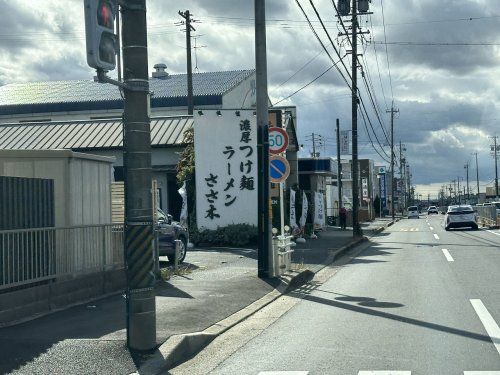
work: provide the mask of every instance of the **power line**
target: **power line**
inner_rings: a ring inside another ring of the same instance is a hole
[[[316,77],[311,81],[294,92],[286,97],[280,100],[273,104],[273,106],[275,106],[280,103],[288,99],[294,95],[301,91],[313,83],[324,75],[338,64],[339,61],[337,61],[337,62],[328,68],[326,70]]]
[[[383,23],[384,37],[385,43],[386,41],[385,48],[387,62],[387,66],[389,75],[389,79],[391,91],[392,100],[394,103],[394,98],[392,81],[392,77],[390,67],[388,51],[387,44],[387,39],[385,21],[384,9],[383,4],[383,0],[380,0],[382,16]]]
[[[325,51],[321,51],[318,53],[313,57],[309,60],[301,67],[287,79],[278,85],[275,89],[276,89],[282,86],[288,82],[293,78],[311,63],[319,56]]]
[[[372,44],[374,51],[377,68],[379,80],[383,96],[386,109],[388,109],[387,100],[386,101],[385,91],[383,86],[382,81],[380,70],[379,62],[378,60],[378,56],[375,43],[372,43]],[[373,29],[372,18],[370,15],[370,24],[372,29]],[[374,36],[373,32],[372,30],[372,35],[374,39]]]
[[[399,41],[390,42],[384,41],[385,42],[377,41],[372,42],[376,44],[391,45],[416,46],[499,46],[500,42],[481,42],[477,43],[459,42],[421,42]]]

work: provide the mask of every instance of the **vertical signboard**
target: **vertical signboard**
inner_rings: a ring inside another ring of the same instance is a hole
[[[203,111],[203,115],[195,114],[194,118],[196,185],[197,221],[199,228],[215,229],[229,225],[242,223],[257,225],[257,132],[256,121],[252,111],[239,110],[240,117],[236,115],[235,111],[222,111],[220,116],[214,111]]]
[[[348,130],[341,130],[340,133],[340,151],[341,155],[346,155],[350,154],[350,131]]]
[[[362,197],[364,201],[368,201],[369,199],[368,183],[368,179],[366,178],[362,178]]]
[[[381,202],[383,208],[387,207],[386,206],[386,202],[387,198],[386,193],[386,188],[385,173],[381,174],[379,174],[379,186]]]

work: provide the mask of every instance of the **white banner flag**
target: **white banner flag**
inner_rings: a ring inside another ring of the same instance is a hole
[[[290,189],[290,216],[289,214],[290,226],[293,230],[294,229],[298,227],[296,219],[296,203],[295,205],[296,194],[294,190],[292,189]]]
[[[314,195],[315,203],[315,209],[314,224],[315,226],[324,227],[325,223],[325,219],[324,204],[323,194],[318,192],[315,192],[315,197]]]
[[[182,186],[178,191],[182,198],[182,206],[180,216],[180,223],[182,226],[187,227],[188,212],[187,201],[187,195],[186,182],[184,182]]]
[[[350,153],[350,131],[348,130],[344,130],[340,131],[340,154],[345,155],[351,154]]]
[[[301,227],[304,227],[306,222],[308,211],[308,201],[305,192],[303,192],[302,209],[302,211],[299,223]]]

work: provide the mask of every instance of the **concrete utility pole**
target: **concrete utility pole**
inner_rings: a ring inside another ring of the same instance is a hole
[[[476,170],[477,189],[477,203],[479,203],[480,193],[479,176],[478,165],[477,152],[475,152]]]
[[[126,85],[124,89],[125,102],[123,115],[125,187],[125,245],[127,284],[126,296],[127,306],[127,343],[129,348],[135,350],[149,350],[156,347],[156,317],[154,284],[153,231],[151,160],[150,121],[148,110],[150,98],[149,90],[146,15],[146,0],[123,0],[121,4],[122,14],[122,28],[124,81]]]
[[[316,154],[315,139],[315,135],[313,131],[312,136],[313,152],[313,158],[316,158]]]
[[[395,197],[394,170],[394,120],[394,114],[399,112],[399,110],[394,109],[394,105],[393,102],[390,110],[386,110],[387,113],[391,113],[391,212],[393,222],[395,219],[395,210],[394,203]]]
[[[337,171],[338,177],[337,181],[338,193],[338,208],[340,209],[342,206],[342,182],[341,178],[342,170],[340,148],[340,133],[339,124],[339,120],[337,117],[336,122],[336,129],[337,151]]]
[[[359,237],[363,235],[359,221],[359,209],[360,205],[359,198],[359,176],[358,153],[358,141],[357,118],[358,106],[357,83],[357,30],[358,26],[357,9],[357,0],[352,1],[352,35],[351,39],[352,49],[352,182],[353,210],[352,214],[353,228],[353,237]]]
[[[464,167],[466,170],[466,178],[467,196],[467,200],[470,200],[469,180],[469,162],[467,162]]]
[[[265,278],[272,276],[274,265],[271,238],[271,222],[269,216],[269,207],[270,203],[269,198],[270,185],[269,178],[269,153],[268,124],[269,120],[268,109],[267,68],[266,43],[265,6],[265,0],[255,0],[255,47],[256,69],[256,103],[258,135],[258,168],[259,172],[258,185],[258,211],[259,215],[258,220],[259,239],[258,248],[258,277]]]
[[[494,149],[495,169],[495,197],[497,200],[499,195],[498,176],[498,166],[497,143],[498,135],[497,137],[496,135],[492,137],[494,141]]]
[[[457,185],[458,199],[458,203],[461,204],[461,195],[460,182],[460,178],[461,177],[457,176]]]
[[[193,92],[192,73],[191,45],[191,31],[196,31],[194,27],[191,24],[192,20],[189,10],[187,10],[184,12],[179,11],[178,14],[185,20],[186,30],[186,37],[187,59],[187,74],[188,104],[188,115],[192,115],[194,110]]]

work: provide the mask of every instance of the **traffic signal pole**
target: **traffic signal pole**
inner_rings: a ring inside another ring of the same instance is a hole
[[[142,351],[156,348],[156,314],[154,284],[153,231],[151,153],[149,106],[150,99],[148,73],[146,16],[146,0],[121,0],[122,16],[122,29],[124,92],[125,99],[123,116],[125,187],[125,250],[127,285],[126,293],[127,309],[126,323],[127,331],[127,344],[130,349]]]

